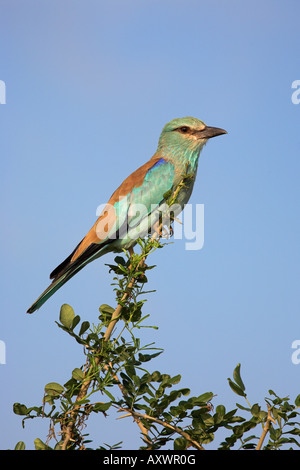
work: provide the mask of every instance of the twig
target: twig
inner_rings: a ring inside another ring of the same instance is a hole
[[[205,450],[202,446],[201,444],[191,438],[189,434],[184,431],[180,428],[167,422],[151,416],[147,414],[142,414],[132,410],[125,408],[118,407],[120,411],[123,411],[131,414],[135,421],[136,419],[140,420],[142,419],[151,420],[163,426],[173,430],[175,432],[179,434],[190,442],[193,446],[199,450]]]
[[[263,429],[263,431],[256,448],[256,450],[261,450],[262,445],[267,434],[269,430],[271,422],[273,422],[275,425],[276,423],[274,419],[271,415],[271,408],[269,404],[267,404],[268,409],[268,413],[265,425]]]

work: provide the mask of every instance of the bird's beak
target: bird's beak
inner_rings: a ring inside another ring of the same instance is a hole
[[[197,137],[201,139],[207,139],[218,136],[223,134],[227,134],[227,131],[223,129],[215,127],[206,126],[204,129],[197,131]]]

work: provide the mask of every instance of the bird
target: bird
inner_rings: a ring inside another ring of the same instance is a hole
[[[199,157],[203,147],[209,139],[227,133],[224,129],[208,126],[200,119],[189,116],[171,120],[163,128],[159,138],[157,150],[149,160],[128,176],[113,193],[94,224],[85,236],[66,259],[54,269],[50,275],[51,283],[26,312],[32,313],[39,309],[54,293],[89,263],[109,252],[120,252],[125,248],[131,255],[138,238],[144,238],[157,222],[162,210],[169,202],[172,195],[176,195],[176,215],[180,212],[188,202],[191,196],[197,172]]]

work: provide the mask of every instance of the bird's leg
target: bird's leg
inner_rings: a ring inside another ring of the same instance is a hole
[[[173,228],[172,228],[171,224],[166,228],[161,221],[157,221],[153,226],[154,233],[155,231],[159,237],[166,238],[166,239],[172,237],[174,232]],[[169,232],[167,231],[169,230]],[[168,230],[167,229],[168,227]]]
[[[159,237],[163,237],[164,235],[163,231],[166,230],[163,227],[163,225],[161,221],[162,220],[159,220],[155,222],[153,226],[153,230]]]
[[[155,223],[152,228],[153,228],[153,231],[159,236],[160,236],[159,229],[159,225],[158,221],[156,222]]]
[[[170,218],[168,226],[169,234],[169,238],[171,238],[174,234],[174,230],[172,224],[175,221],[181,224],[182,225],[183,225],[182,221],[177,218],[173,213],[172,216]]]

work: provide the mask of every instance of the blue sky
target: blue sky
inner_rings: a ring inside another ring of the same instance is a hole
[[[145,310],[159,330],[145,333],[145,340],[154,341],[166,350],[151,366],[166,373],[182,375],[182,386],[191,388],[193,396],[212,390],[217,396],[214,403],[232,410],[238,398],[229,388],[226,380],[240,361],[250,403],[262,403],[270,388],[293,399],[300,393],[299,377],[300,366],[292,363],[292,342],[300,338],[299,319],[299,234],[300,106],[292,103],[292,82],[299,79],[299,2],[218,0],[109,1],[73,0],[30,1],[0,0],[0,79],[6,83],[6,105],[0,105],[1,135],[1,312],[0,340],[6,344],[6,364],[0,365],[1,387],[0,391],[1,449],[12,448],[21,439],[32,449],[34,437],[46,438],[48,422],[31,421],[23,431],[20,418],[12,413],[12,404],[19,401],[29,406],[41,403],[44,384],[53,381],[66,383],[73,368],[81,366],[82,350],[55,325],[61,304],[68,302],[83,319],[96,323],[99,305],[114,302],[106,263],[113,260],[114,254],[93,262],[58,292],[34,315],[25,315],[26,310],[48,284],[49,274],[72,250],[95,222],[97,205],[104,204],[123,179],[153,156],[163,124],[176,117],[194,116],[213,126],[225,128],[229,134],[209,141],[201,154],[196,184],[190,202],[205,206],[205,243],[200,251],[186,251],[184,240],[178,240],[153,255],[152,262],[158,267],[149,273],[149,287],[158,291],[149,297]],[[124,449],[140,446],[139,431],[133,422],[113,418],[105,420],[105,433],[101,435],[97,421],[90,425],[95,444],[124,441]]]

